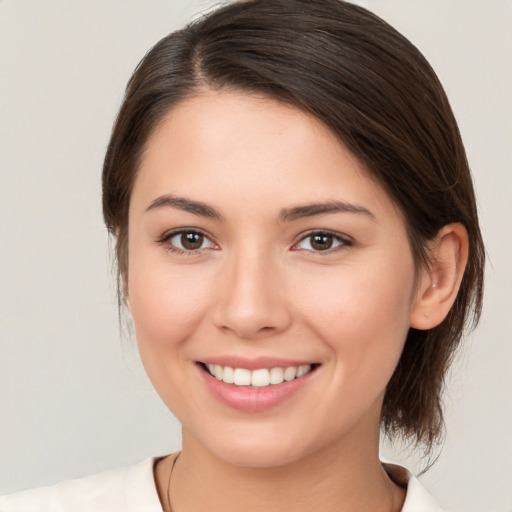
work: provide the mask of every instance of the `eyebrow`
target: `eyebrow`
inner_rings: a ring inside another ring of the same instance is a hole
[[[348,213],[361,214],[367,216],[376,222],[376,216],[369,210],[367,208],[342,201],[333,200],[319,203],[303,205],[285,209],[280,212],[279,221],[291,221],[307,217],[331,213]]]
[[[165,195],[159,197],[152,201],[146,209],[146,212],[163,207],[172,207],[187,212],[204,217],[219,220],[223,220],[222,215],[212,207],[203,202],[191,200],[186,198],[169,195]]]
[[[373,220],[377,220],[372,212],[366,208],[361,206],[342,201],[333,200],[323,202],[303,205],[282,209],[278,217],[279,222],[293,221],[303,218],[319,215],[333,213],[348,213],[361,214],[367,216]],[[206,203],[185,198],[168,195],[163,195],[152,201],[146,209],[146,212],[163,207],[171,207],[200,216],[217,220],[224,220],[223,216],[214,208]]]

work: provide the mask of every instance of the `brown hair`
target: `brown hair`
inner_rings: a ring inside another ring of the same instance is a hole
[[[340,0],[245,0],[231,3],[162,39],[145,56],[131,78],[112,133],[103,168],[103,206],[106,225],[116,239],[116,253],[119,267],[118,284],[122,285],[128,269],[127,238],[128,210],[132,188],[145,144],[162,117],[177,103],[206,89],[234,89],[262,94],[294,106],[315,116],[327,125],[345,146],[365,164],[369,172],[384,188],[403,214],[417,267],[428,266],[427,242],[446,224],[460,221],[469,233],[469,259],[457,298],[449,314],[440,325],[428,331],[410,329],[400,361],[388,385],[382,411],[382,428],[391,437],[399,435],[425,445],[427,454],[443,432],[443,418],[441,396],[446,372],[467,323],[478,322],[482,302],[484,254],[471,176],[459,131],[444,91],[435,73],[417,48],[382,19],[362,8]]]

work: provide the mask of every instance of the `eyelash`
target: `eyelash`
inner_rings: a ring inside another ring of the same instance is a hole
[[[328,230],[313,230],[301,235],[301,238],[292,246],[292,250],[299,251],[305,251],[312,252],[316,255],[323,256],[327,256],[347,247],[353,246],[354,242],[348,236]],[[339,243],[336,246],[325,250],[301,249],[296,247],[300,244],[308,239],[311,239],[315,236],[324,236],[331,237],[334,241]]]
[[[171,243],[171,241],[174,237],[185,234],[191,234],[200,235],[205,241],[209,241],[210,244],[216,248],[219,247],[211,239],[211,237],[202,231],[197,229],[191,228],[182,228],[165,233],[161,238],[157,240],[157,244],[164,246],[167,251],[177,254],[182,255],[189,256],[193,256],[198,254],[206,248],[200,248],[196,250],[192,249],[182,249]]]
[[[353,241],[349,238],[339,233],[327,230],[314,230],[303,234],[299,240],[294,243],[291,250],[296,251],[308,251],[322,256],[331,254],[345,247],[349,247],[353,245]],[[166,250],[176,254],[190,256],[199,254],[206,248],[190,249],[182,249],[171,243],[171,241],[174,237],[185,234],[199,235],[209,242],[214,249],[219,247],[212,241],[209,235],[200,230],[192,228],[182,228],[164,234],[161,238],[157,240],[158,244],[164,246]],[[310,239],[315,236],[319,236],[330,237],[339,244],[334,247],[325,250],[303,249],[296,247],[308,239]]]

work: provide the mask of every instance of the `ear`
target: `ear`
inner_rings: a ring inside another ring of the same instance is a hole
[[[466,266],[468,257],[468,236],[467,231],[461,223],[453,223],[443,227],[429,245],[430,265],[428,269],[422,270],[419,279],[419,285],[412,306],[410,320],[411,327],[422,330],[430,329],[440,324],[449,312],[456,298]]]

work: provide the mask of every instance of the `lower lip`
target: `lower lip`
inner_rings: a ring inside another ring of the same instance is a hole
[[[246,412],[261,412],[275,407],[290,398],[295,394],[310,380],[310,376],[317,371],[312,371],[301,377],[290,381],[279,384],[253,388],[233,385],[225,383],[217,379],[207,372],[198,364],[198,369],[211,393],[222,403],[232,408]]]

